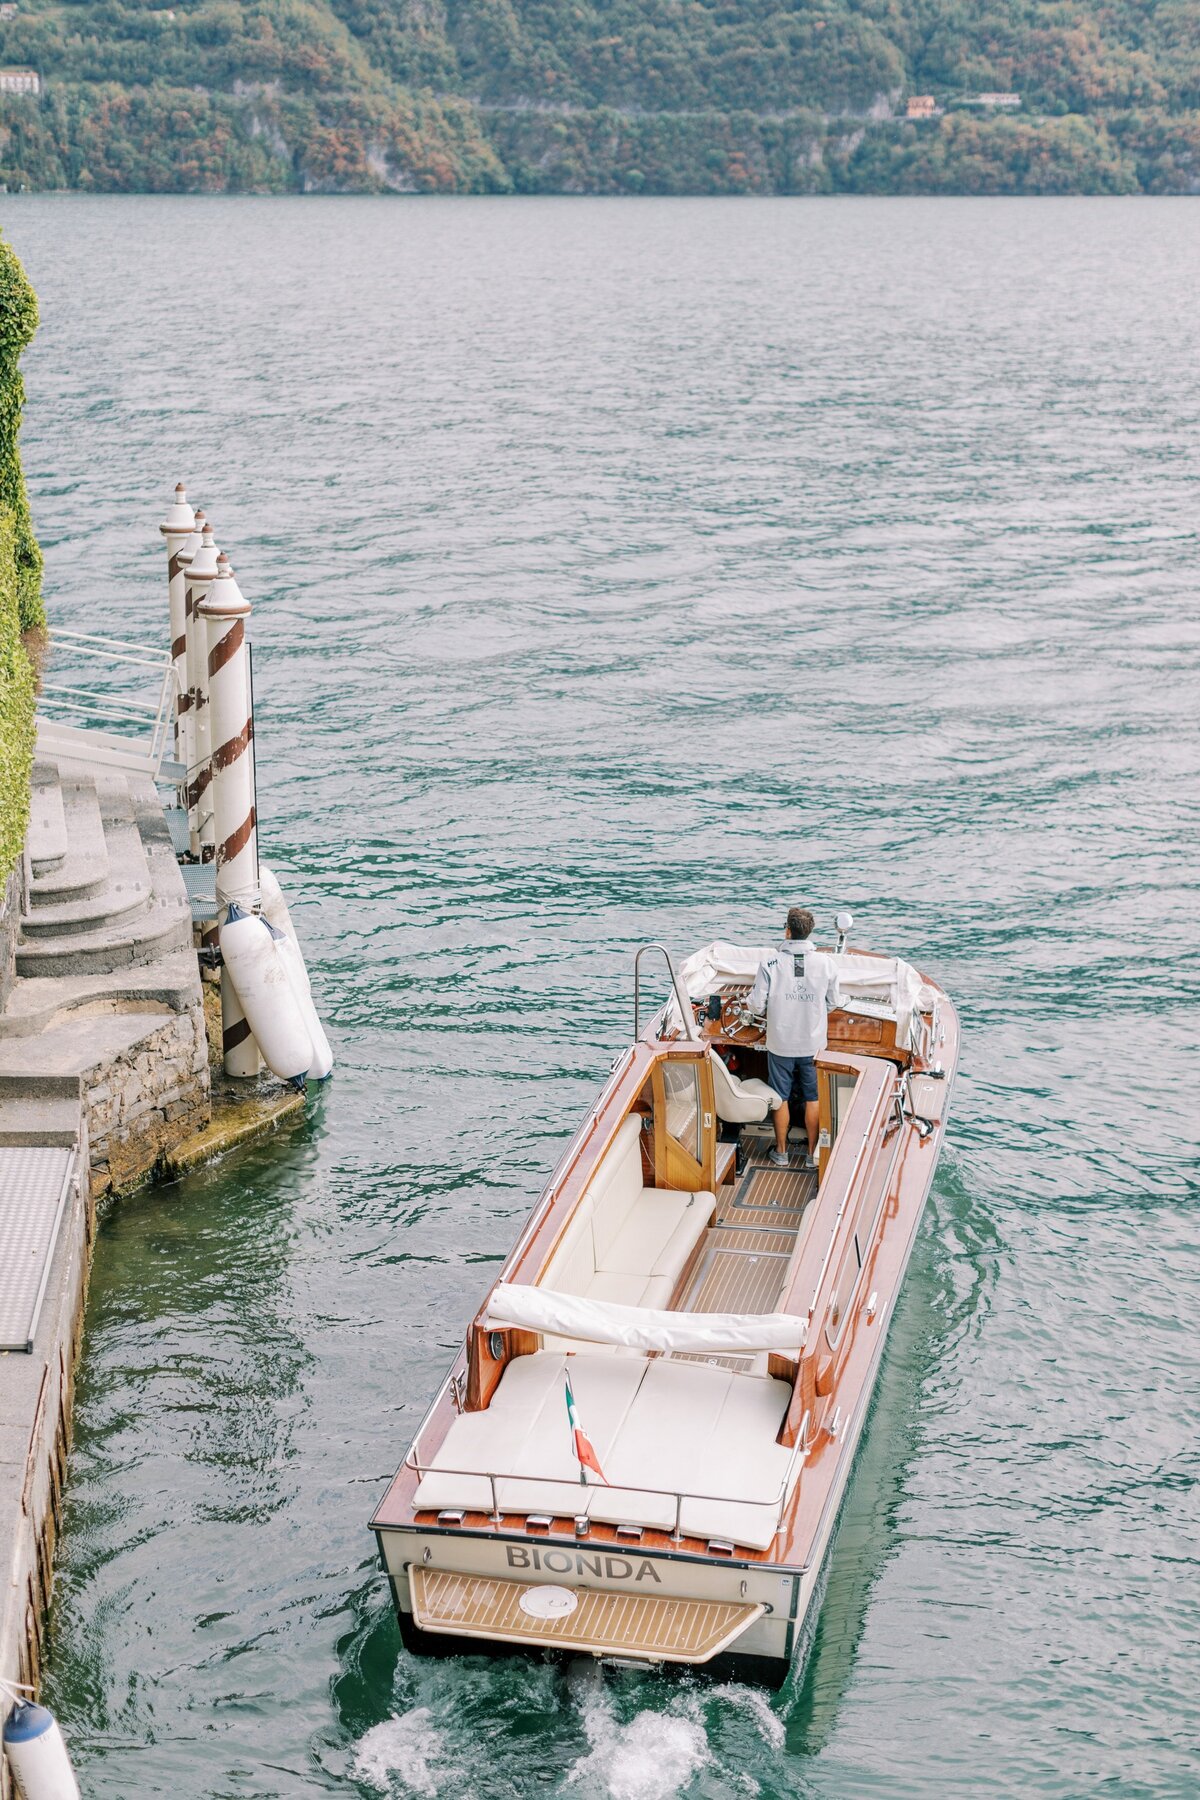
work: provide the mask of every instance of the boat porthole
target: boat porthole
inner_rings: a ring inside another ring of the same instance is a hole
[[[575,1611],[578,1603],[576,1594],[567,1588],[556,1585],[531,1586],[523,1591],[519,1598],[519,1605],[522,1611],[532,1618],[547,1620],[565,1618]]]

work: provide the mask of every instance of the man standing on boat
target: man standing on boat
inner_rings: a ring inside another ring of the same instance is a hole
[[[786,1168],[791,1095],[797,1089],[803,1104],[807,1144],[806,1168],[814,1168],[819,1121],[818,1094],[815,1058],[827,1045],[827,1013],[839,1004],[835,958],[814,949],[810,941],[815,922],[810,910],[793,906],[787,913],[785,942],[761,963],[748,1001],[752,1013],[766,1013],[766,1040],[769,1085],[781,1096],[783,1104],[772,1115],[777,1147],[770,1154],[771,1164]]]

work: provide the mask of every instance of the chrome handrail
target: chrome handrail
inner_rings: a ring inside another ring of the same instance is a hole
[[[634,972],[635,1041],[640,1038],[640,964],[642,956],[651,951],[658,951],[663,955],[667,965],[676,1002],[680,1009],[684,1033],[691,1041],[700,1041],[691,1004],[681,987],[670,953],[662,943],[652,942],[641,946],[635,954]]]
[[[98,701],[91,690],[60,683],[42,682],[41,695],[55,695],[55,703],[81,710],[110,713],[114,716],[127,716],[133,718],[144,716],[157,717],[159,710],[158,703],[138,701],[126,696]],[[71,699],[58,699],[57,696],[71,696]]]
[[[51,628],[49,634],[52,640],[64,640],[73,645],[96,645],[112,659],[113,649],[137,651],[137,656],[125,660],[161,666],[172,660],[170,651],[131,641],[75,631],[56,626]],[[98,654],[98,652],[82,649],[81,654]]]
[[[54,627],[49,633],[52,644],[59,642],[70,655],[109,665],[116,665],[152,671],[160,677],[156,702],[142,701],[121,692],[114,696],[102,688],[96,690],[67,683],[42,681],[40,699],[44,708],[81,715],[86,720],[108,720],[118,724],[148,725],[149,745],[140,737],[131,741],[129,747],[145,757],[148,769],[158,774],[171,732],[179,679],[170,652],[124,640]]]

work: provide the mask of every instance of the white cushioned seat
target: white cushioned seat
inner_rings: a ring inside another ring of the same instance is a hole
[[[715,1212],[714,1195],[644,1187],[641,1157],[641,1119],[634,1114],[624,1121],[588,1185],[567,1228],[540,1275],[538,1285],[581,1297],[656,1307],[665,1307],[691,1254]]]
[[[680,1245],[686,1240],[690,1249],[697,1235],[696,1222],[702,1231],[714,1209],[715,1199],[709,1194],[644,1188],[617,1232],[603,1245],[598,1218],[593,1225],[598,1269],[620,1273],[655,1275],[681,1271],[686,1255],[680,1256]]]
[[[783,1103],[781,1096],[764,1082],[755,1078],[741,1079],[730,1071],[720,1056],[710,1051],[710,1061],[713,1071],[715,1105],[718,1117],[727,1123],[760,1123]]]

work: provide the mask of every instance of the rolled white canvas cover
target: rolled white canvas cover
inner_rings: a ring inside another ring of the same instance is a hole
[[[584,1342],[666,1353],[685,1351],[724,1355],[768,1350],[797,1356],[805,1338],[805,1322],[792,1314],[776,1313],[759,1315],[673,1312],[590,1300],[542,1288],[501,1282],[492,1293],[485,1322],[489,1328],[520,1328]]]
[[[914,1012],[930,1010],[938,996],[924,981],[917,970],[903,960],[844,953],[836,958],[839,990],[844,1008],[851,1013],[896,1020],[898,1042],[907,1043]],[[739,946],[717,940],[686,959],[679,969],[680,983],[694,1001],[718,989],[724,981],[753,981],[761,962],[771,953],[768,947]],[[667,1004],[667,1020],[679,1025],[678,1008],[672,995]]]

